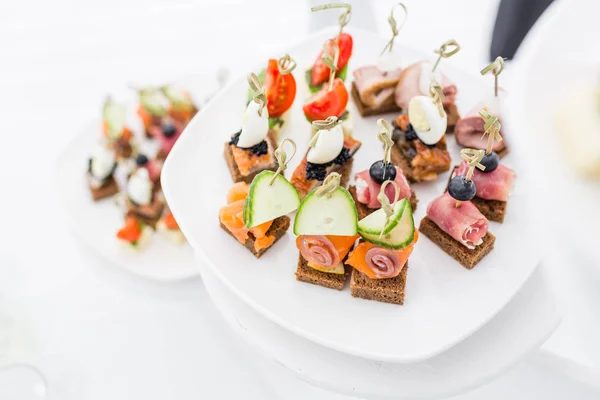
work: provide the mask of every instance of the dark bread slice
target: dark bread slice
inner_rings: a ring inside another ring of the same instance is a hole
[[[446,110],[447,118],[447,128],[446,133],[454,133],[454,129],[456,124],[460,118],[460,115],[457,108],[456,104],[451,104],[443,108]]]
[[[349,186],[348,190],[352,197],[355,202],[358,213],[359,220],[369,215],[377,209],[372,209],[368,207],[364,204],[358,201],[357,197],[356,186]],[[418,200],[414,191],[413,190],[409,201],[411,205],[413,212],[416,210]]]
[[[242,181],[250,184],[256,175],[265,170],[277,171],[278,166],[274,156],[273,157],[273,162],[247,175],[242,175],[233,156],[230,144],[226,141],[224,148],[224,156],[234,182],[238,182]],[[277,143],[275,138],[275,134],[273,130],[269,130],[265,140],[266,140],[269,146],[269,150],[272,154],[277,147]]]
[[[471,269],[493,249],[495,241],[495,236],[488,231],[483,238],[483,243],[472,250],[469,249],[446,233],[431,220],[426,215],[420,222],[419,232],[425,235],[449,255],[456,260],[467,269]]]
[[[126,214],[127,217],[132,216],[136,218],[141,222],[152,227],[152,228],[156,228],[156,224],[162,215],[164,208],[164,203],[159,197],[155,195],[153,201],[150,205],[146,206],[140,206],[132,203],[128,198],[126,202],[128,210]]]
[[[474,197],[471,201],[478,209],[488,220],[496,222],[503,223],[506,213],[507,203],[506,201],[492,200],[483,199],[478,197]],[[455,166],[449,178],[449,183],[452,178],[458,166]]]
[[[351,293],[353,297],[400,305],[404,305],[405,290],[408,266],[408,260],[398,276],[394,278],[374,280],[369,278],[361,272],[355,269],[352,270],[350,285]]]
[[[271,246],[262,249],[258,251],[255,250],[254,245],[255,241],[255,237],[250,232],[244,244],[245,247],[258,259],[284,235],[288,229],[290,225],[290,218],[286,216],[282,216],[275,219],[270,227],[266,232],[266,236],[274,236],[275,239]],[[220,223],[221,228],[233,237],[235,238],[227,228],[226,226]]]
[[[390,155],[390,159],[392,163],[400,168],[409,182],[414,183],[416,181],[413,175],[413,168],[411,164],[403,155],[400,149],[397,145],[393,145],[391,149]]]
[[[352,268],[344,264],[345,272],[344,274],[339,274],[327,273],[316,270],[308,266],[307,260],[299,253],[298,265],[295,274],[297,280],[303,282],[309,283],[331,289],[342,290],[349,275]]]
[[[89,185],[90,190],[93,201],[98,201],[107,198],[119,193],[119,187],[113,175],[111,177],[106,180],[100,187],[95,188]]]
[[[352,82],[351,94],[353,98],[357,108],[359,112],[362,117],[377,115],[385,113],[393,112],[397,112],[401,109],[396,105],[392,95],[392,101],[383,103],[379,108],[372,108],[362,103],[359,93],[354,82]]]

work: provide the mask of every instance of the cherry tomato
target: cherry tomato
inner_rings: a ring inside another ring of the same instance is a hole
[[[339,40],[339,57],[338,59],[336,77],[342,69],[346,66],[352,54],[353,40],[351,36],[346,33],[341,33]],[[322,49],[312,68],[311,77],[311,82],[312,86],[319,86],[328,81],[330,73],[330,69],[325,64],[322,59],[323,51]],[[327,40],[327,49],[329,54],[333,54],[333,39]]]
[[[294,76],[290,73],[282,75],[278,67],[278,61],[274,59],[270,59],[266,70],[263,85],[268,102],[267,106],[268,112],[270,117],[279,117],[290,108],[294,100],[296,92],[296,82]]]
[[[335,116],[339,118],[345,110],[348,102],[348,94],[344,82],[339,78],[335,78],[332,89],[328,90],[330,85],[324,85],[319,92],[315,93],[303,107],[303,110],[306,116],[310,121],[323,120],[331,116]]]
[[[132,243],[138,240],[141,235],[141,228],[139,222],[133,217],[127,217],[126,222],[124,227],[118,231],[117,236],[118,238],[126,241]]]

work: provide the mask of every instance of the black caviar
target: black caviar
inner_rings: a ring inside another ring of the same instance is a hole
[[[307,161],[306,174],[307,179],[312,180],[312,179],[322,181],[324,180],[327,174],[325,169],[333,164],[342,165],[352,158],[352,155],[350,154],[350,150],[344,147],[335,159],[327,163],[321,164],[315,164]]]
[[[268,153],[268,144],[265,139],[263,141],[249,148],[242,148],[249,151],[255,155],[260,156]],[[240,131],[235,133],[231,138],[229,142],[229,145],[237,145],[241,134],[241,129]]]
[[[413,126],[409,123],[405,132],[406,140],[408,141],[417,140],[418,138],[418,137],[415,130]]]

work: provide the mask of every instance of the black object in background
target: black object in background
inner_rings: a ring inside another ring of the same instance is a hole
[[[510,59],[512,59],[525,36],[535,22],[543,12],[554,0],[501,0],[495,23],[490,50],[490,59],[492,60],[499,56]]]

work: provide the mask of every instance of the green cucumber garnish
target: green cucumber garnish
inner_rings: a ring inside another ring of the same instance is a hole
[[[380,209],[359,221],[358,226],[358,231],[365,240],[374,244],[393,249],[400,249],[405,247],[413,241],[414,237],[414,222],[411,205],[407,199],[403,199],[394,205],[394,213],[391,217],[389,223],[385,226],[386,216],[384,209]]]
[[[243,216],[245,227],[250,228],[275,219],[292,212],[297,209],[300,204],[300,197],[296,188],[280,174],[275,174],[275,172],[266,170],[257,175],[253,180],[249,188],[249,193],[244,204]],[[269,184],[275,178],[272,185]]]
[[[295,218],[294,227],[294,233],[297,235],[326,235],[349,236],[356,235],[357,229],[358,215],[354,201],[348,191],[341,187],[337,187],[335,191],[328,195],[317,196],[316,192],[318,188],[311,191],[304,199],[300,205]]]

